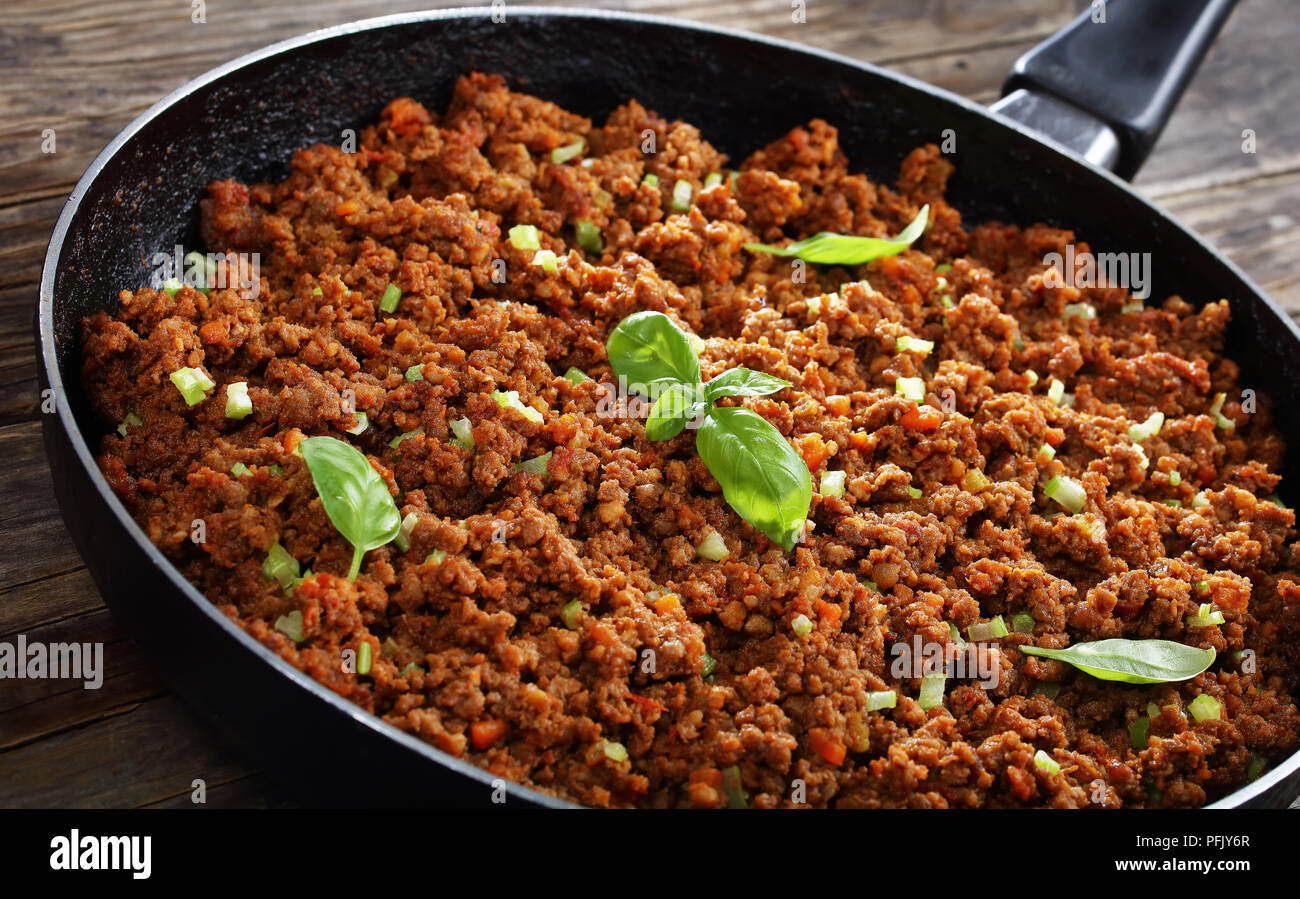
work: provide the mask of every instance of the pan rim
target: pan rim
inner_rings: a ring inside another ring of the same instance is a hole
[[[492,8],[480,6],[418,11],[368,18],[312,31],[269,44],[206,71],[166,94],[127,124],[92,160],[68,196],[50,237],[42,269],[37,310],[38,365],[45,384],[56,399],[54,415],[42,415],[42,428],[52,427],[54,418],[97,494],[141,550],[175,588],[223,632],[291,682],[375,734],[391,740],[454,773],[468,776],[490,788],[495,779],[489,771],[415,738],[339,696],[259,643],[225,616],[191,584],[144,533],[109,486],[85,437],[63,397],[64,384],[57,357],[54,323],[54,282],[72,222],[87,191],[112,160],[153,120],[194,93],[239,70],[310,45],[353,34],[432,21],[491,18]],[[896,83],[994,122],[1060,156],[1064,165],[1081,166],[1166,220],[1247,287],[1287,328],[1293,341],[1300,346],[1300,326],[1234,263],[1205,238],[1135,190],[1132,185],[1017,122],[951,92],[903,74],[839,54],[789,40],[733,28],[658,15],[610,10],[538,6],[510,9],[508,17],[519,19],[626,22],[708,34],[813,57]],[[1202,808],[1232,808],[1242,806],[1300,772],[1299,749],[1270,771]],[[582,806],[532,787],[505,780],[507,794],[550,808],[577,808]]]

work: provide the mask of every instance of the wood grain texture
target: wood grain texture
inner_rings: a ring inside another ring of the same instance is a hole
[[[207,23],[191,22],[189,0],[6,0],[0,32],[0,343],[0,457],[7,462],[0,497],[0,637],[105,642],[105,680],[98,691],[57,680],[0,682],[0,806],[103,806],[190,807],[193,778],[206,780],[209,806],[280,806],[288,801],[271,781],[249,771],[168,692],[112,620],[71,544],[54,501],[41,439],[31,321],[47,240],[68,193],[86,166],[123,126],[160,97],[211,67],[279,39],[361,18],[429,7],[427,0],[382,3],[357,0],[207,2]],[[1300,313],[1300,119],[1293,57],[1298,33],[1291,0],[1251,0],[1232,16],[1136,184],[1221,248],[1289,309]],[[877,63],[982,102],[991,102],[1014,59],[1087,6],[1086,0],[806,0],[806,22],[793,23],[789,0],[608,0],[584,5],[673,16],[765,33]],[[1257,153],[1242,153],[1242,129],[1257,133]],[[55,131],[56,153],[42,153],[42,133]]]
[[[75,728],[0,754],[0,807],[134,807],[151,805],[194,806],[189,797],[194,779],[202,779],[210,788],[248,778],[248,771],[221,745],[217,737],[191,717],[176,697],[170,695],[126,706],[92,726]],[[278,793],[272,783],[259,777],[257,789],[248,791],[268,805]],[[222,800],[221,792],[209,797],[209,804]]]

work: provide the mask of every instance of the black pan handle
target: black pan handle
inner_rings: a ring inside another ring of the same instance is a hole
[[[1097,0],[1069,26],[1018,59],[1003,87],[1004,99],[993,108],[1043,130],[1050,137],[1130,179],[1145,160],[1186,87],[1238,0]],[[1109,129],[1112,137],[1098,136],[1062,107],[1061,102]]]

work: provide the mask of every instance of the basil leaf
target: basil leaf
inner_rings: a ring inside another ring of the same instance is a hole
[[[699,361],[687,335],[662,313],[644,310],[623,319],[607,339],[607,357],[616,375],[626,378],[628,389],[638,393],[649,393],[653,386],[677,383],[696,385],[700,378]]]
[[[844,265],[857,265],[887,256],[896,255],[908,247],[922,235],[928,222],[929,204],[923,206],[911,223],[896,238],[877,238],[821,232],[809,238],[782,247],[760,244],[743,244],[744,248],[754,252],[765,252],[780,256],[795,256],[808,262]]]
[[[654,404],[645,426],[647,438],[653,441],[668,440],[678,435],[684,428],[688,420],[698,414],[701,410],[697,408],[698,390],[693,386],[682,384],[674,384],[661,394]]]
[[[1027,654],[1066,662],[1098,679],[1138,684],[1161,683],[1187,680],[1205,671],[1214,661],[1216,654],[1213,648],[1200,649],[1171,641],[1156,639],[1107,639],[1099,641],[1079,643],[1063,649],[1052,649],[1023,645],[1019,649]]]
[[[356,580],[364,553],[392,541],[401,529],[401,517],[385,481],[372,466],[365,455],[347,443],[332,437],[323,436],[304,439],[299,446],[325,510],[334,526],[355,548],[348,579]]]
[[[770,394],[791,386],[789,382],[764,373],[741,367],[726,371],[704,384],[703,399],[708,402],[727,396],[760,396]]]
[[[779,431],[762,417],[744,407],[713,408],[696,435],[697,451],[722,488],[726,502],[744,519],[786,550],[791,550],[809,512],[812,492],[811,475],[804,460]]]

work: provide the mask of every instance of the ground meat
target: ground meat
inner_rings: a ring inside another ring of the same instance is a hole
[[[199,207],[209,252],[261,253],[258,286],[122,291],[120,311],[84,321],[84,381],[105,428],[98,459],[115,492],[177,568],[248,633],[333,690],[405,732],[517,782],[594,806],[1102,807],[1199,805],[1226,793],[1299,745],[1300,575],[1293,512],[1273,501],[1282,451],[1264,398],[1243,395],[1221,345],[1230,307],[1214,296],[1135,306],[1121,287],[1051,287],[1043,257],[1076,240],[1068,230],[985,223],[968,230],[942,196],[953,165],[932,145],[908,155],[893,187],[851,173],[833,125],[815,119],[748,157],[733,173],[697,129],[627,102],[599,125],[478,73],[460,80],[442,116],[405,97],[392,102],[351,153],[323,144],[301,150],[282,184],[213,183]],[[627,314],[658,309],[697,335],[705,378],[741,364],[790,381],[790,389],[746,403],[789,439],[813,472],[845,471],[843,493],[814,495],[808,539],[786,553],[737,516],[695,451],[692,432],[656,443],[616,399],[604,340]],[[410,523],[409,546],[370,550],[355,582],[346,579],[352,549],[327,517],[295,445],[318,433],[346,439],[366,453]],[[1211,670],[1184,682],[1133,687],[1093,679],[1064,664],[1020,652],[1025,643],[1056,647],[1110,637],[1173,639],[1219,651]],[[959,653],[966,628],[1001,614],[1033,626],[975,648],[997,677],[949,680],[942,705],[921,708],[918,676],[894,669],[898,649],[916,639]],[[829,230],[876,236],[898,233],[928,203],[932,226],[910,250],[854,268],[807,265],[741,247]],[[203,368],[217,388],[192,407],[168,381],[179,367]],[[298,559],[305,576],[287,591],[261,571],[275,543]],[[1055,474],[1076,479],[1087,495],[1079,514],[1064,514],[1042,491]],[[515,225],[533,225],[557,263],[544,268],[508,237]],[[224,388],[245,380],[255,411],[243,420],[225,417]],[[1202,693],[1222,703],[1222,719],[1196,722],[1187,705]],[[1138,446],[1127,431],[1158,411],[1165,426]],[[717,563],[694,548],[716,532],[731,554]],[[895,393],[899,377],[924,379],[921,404]],[[1188,627],[1201,604],[1213,603],[1224,623]],[[516,391],[529,416],[492,400],[491,391]],[[364,675],[344,662],[366,644],[374,660]],[[929,354],[898,350],[902,336],[935,343]],[[390,284],[402,291],[395,312],[379,308]],[[689,209],[673,208],[678,183],[691,188]],[[1128,729],[1153,709],[1144,743]],[[577,237],[588,221],[600,231],[599,247]],[[544,476],[518,466],[549,453]],[[871,695],[893,690],[897,704],[877,709]],[[559,163],[551,152],[578,143],[583,151]],[[1057,761],[1059,772],[1034,765],[1040,750]],[[468,419],[472,446],[450,429]],[[1064,313],[1088,302],[1096,317]]]

